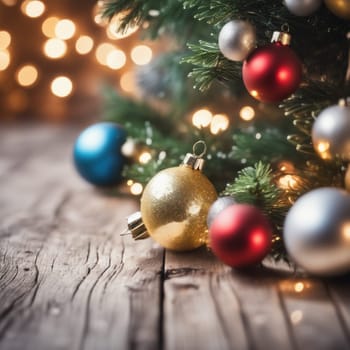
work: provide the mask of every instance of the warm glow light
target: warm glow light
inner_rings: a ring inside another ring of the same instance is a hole
[[[147,164],[152,158],[151,154],[148,152],[146,151],[142,153],[139,157],[139,162],[142,164]]]
[[[213,116],[211,112],[207,109],[200,109],[193,114],[192,118],[192,122],[194,126],[200,129],[203,127],[207,127],[211,122],[213,118]]]
[[[114,16],[110,22],[106,30],[106,33],[109,38],[113,40],[114,39],[120,39],[125,38],[131,35],[137,31],[139,27],[136,24],[132,25],[128,25],[126,29],[122,32],[117,31],[121,23],[121,21],[126,14],[125,12],[121,12]]]
[[[135,183],[131,185],[130,190],[131,194],[136,195],[140,195],[142,193],[143,189],[143,188],[142,184],[139,183]]]
[[[149,63],[151,61],[153,53],[152,52],[151,48],[145,45],[139,45],[135,47],[134,47],[131,52],[131,57],[134,63],[138,65],[145,65]]]
[[[72,93],[73,87],[72,81],[67,77],[63,76],[59,76],[54,79],[51,84],[51,90],[53,94],[59,97],[66,97]]]
[[[36,67],[32,65],[24,65],[17,71],[16,76],[17,82],[22,86],[28,87],[34,84],[38,78],[38,71]]]
[[[292,312],[290,316],[291,321],[293,324],[297,324],[301,322],[303,317],[303,312],[300,310],[296,310]]]
[[[60,39],[65,40],[72,38],[74,36],[76,29],[74,22],[68,19],[61,19],[63,20],[59,20],[57,24],[56,23],[55,32],[56,36]]]
[[[53,38],[47,40],[44,45],[44,52],[49,58],[56,59],[61,57],[64,56],[67,50],[67,46],[65,42],[63,40],[55,38]]]
[[[10,45],[11,41],[11,36],[9,32],[5,31],[0,31],[0,49],[5,49]]]
[[[289,189],[297,189],[298,187],[298,179],[300,179],[296,176],[292,176],[294,175],[287,174],[280,177],[278,181],[278,184],[280,188],[288,190]]]
[[[92,16],[94,20],[95,23],[101,26],[104,26],[108,24],[108,19],[103,17],[101,11],[104,4],[103,2],[99,1],[98,1],[96,5],[94,7],[92,12]]]
[[[346,242],[350,242],[350,222],[346,222],[342,225],[341,229],[342,235],[343,237]]]
[[[42,27],[41,28],[43,33],[46,37],[51,38],[55,37],[55,30],[56,26],[59,21],[60,20],[56,17],[49,17],[42,23]]]
[[[256,90],[252,90],[251,92],[250,90],[250,94],[254,97],[257,97],[258,96],[258,92]]]
[[[128,180],[127,181],[127,186],[131,187],[130,186],[134,183],[134,181],[130,179]]]
[[[92,49],[94,44],[94,42],[92,38],[88,36],[81,36],[77,39],[75,47],[77,52],[82,55],[89,53]]]
[[[296,284],[295,282],[294,288],[295,292],[300,293],[304,290],[304,286],[305,287],[303,282],[297,282]]]
[[[227,116],[223,114],[216,114],[218,115],[214,115],[210,125],[210,130],[212,134],[218,134],[218,133],[227,129],[229,125],[229,120]]]
[[[0,50],[0,71],[2,71],[6,69],[9,66],[10,62],[10,55],[8,51],[6,50]]]
[[[294,164],[288,161],[283,161],[278,164],[278,166],[279,170],[283,172],[293,172],[295,169]]]
[[[113,44],[107,43],[103,43],[99,45],[96,50],[96,57],[99,63],[103,65],[107,65],[107,58],[109,54],[110,53],[117,49],[116,48]]]
[[[329,151],[330,147],[330,145],[328,141],[321,141],[316,144],[317,151],[318,149],[319,154],[322,159],[331,159],[331,155]]]
[[[242,107],[239,113],[240,114],[240,118],[245,121],[250,121],[255,117],[255,113],[254,109],[250,106],[245,106],[243,107]]]
[[[22,3],[21,8],[22,12],[29,17],[34,18],[40,17],[44,12],[45,10],[45,6],[43,2],[42,1],[34,0],[27,0]]]
[[[17,1],[18,0],[2,0],[3,4],[7,6],[12,6],[16,5]]]
[[[119,50],[120,49],[115,49],[107,54],[106,63],[107,66],[112,69],[116,70],[121,68],[125,65],[126,61],[126,57],[123,51]]]
[[[126,92],[134,92],[135,90],[134,72],[127,72],[123,74],[120,79],[120,85],[122,89]]]

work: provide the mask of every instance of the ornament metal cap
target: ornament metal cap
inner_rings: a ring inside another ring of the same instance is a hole
[[[276,42],[280,42],[283,45],[290,45],[291,41],[291,36],[289,33],[281,31],[274,31],[272,37],[271,41],[272,43]]]
[[[127,217],[127,230],[122,233],[121,235],[127,235],[131,234],[134,240],[138,240],[145,239],[149,237],[149,235],[145,226],[143,222],[141,213],[142,212],[138,211],[134,213]]]
[[[205,161],[202,157],[206,154],[207,148],[207,147],[204,141],[200,140],[193,145],[193,153],[187,153],[181,165],[181,166],[185,166],[189,167],[194,170],[197,170],[202,171]],[[196,154],[196,150],[198,153],[198,146],[199,148],[201,144],[203,146],[203,150],[200,154]]]

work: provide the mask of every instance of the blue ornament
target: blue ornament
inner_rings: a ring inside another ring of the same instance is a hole
[[[80,175],[86,180],[92,184],[98,186],[110,186],[118,184],[121,179],[121,174],[124,163],[124,158],[121,152],[121,148],[126,139],[126,133],[124,129],[117,124],[108,122],[101,122],[93,125],[85,129],[78,137],[75,143],[73,153],[75,166]]]

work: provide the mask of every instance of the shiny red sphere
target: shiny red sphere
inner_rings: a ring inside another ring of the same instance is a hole
[[[264,257],[268,254],[271,248],[272,234],[272,230],[267,219],[258,208],[251,205],[241,204],[235,204],[228,207],[218,214],[212,223],[209,232],[210,246],[214,254],[223,262],[232,267],[243,267],[252,265],[261,262]]]
[[[244,62],[242,70],[243,80],[248,92],[255,98],[263,102],[278,102],[290,96],[298,87],[301,81],[302,73],[302,66],[298,57],[290,47],[279,43],[273,43],[266,46],[255,49]]]

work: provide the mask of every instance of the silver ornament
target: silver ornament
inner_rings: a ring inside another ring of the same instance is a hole
[[[229,196],[225,196],[219,198],[213,203],[209,209],[208,215],[207,218],[207,225],[209,229],[213,221],[221,211],[234,204],[236,204],[236,202],[233,197]]]
[[[331,159],[338,155],[344,160],[350,160],[350,107],[348,106],[339,104],[327,108],[321,112],[314,123],[312,130],[312,135],[313,145],[316,151],[322,159]]]
[[[285,4],[289,11],[292,13],[297,16],[308,16],[314,13],[320,6],[322,2],[322,0],[285,0]]]
[[[284,225],[284,241],[287,251],[294,261],[310,273],[314,274],[327,276],[340,274],[350,270],[350,197],[347,192],[336,188],[324,187],[309,192],[298,199],[288,213]]]
[[[237,61],[243,61],[247,57],[251,50],[255,48],[256,44],[256,35],[254,27],[248,22],[241,20],[232,20],[224,25],[219,34],[218,42],[220,50],[224,56],[230,60]]]

